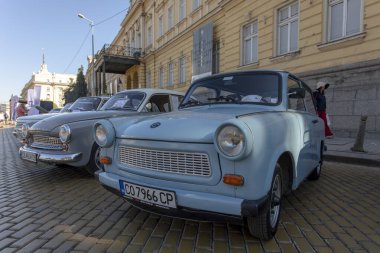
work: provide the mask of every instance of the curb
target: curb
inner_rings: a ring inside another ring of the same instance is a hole
[[[324,154],[324,160],[327,161],[344,163],[351,164],[366,166],[375,167],[380,167],[380,160],[378,160],[363,158],[355,157],[343,156],[328,154]]]

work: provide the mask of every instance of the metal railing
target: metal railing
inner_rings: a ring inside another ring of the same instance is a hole
[[[98,59],[98,58],[103,56],[104,55],[123,56],[129,57],[138,58],[142,56],[142,49],[140,48],[129,47],[117,45],[109,44],[105,44],[101,50],[96,54],[95,58]]]

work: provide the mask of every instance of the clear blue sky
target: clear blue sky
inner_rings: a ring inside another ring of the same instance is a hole
[[[42,62],[42,47],[45,54],[45,61],[50,72],[63,73],[69,65],[85,38],[90,28],[87,21],[78,18],[76,14],[81,13],[96,23],[106,20],[129,6],[129,0],[0,0],[0,103],[8,101],[12,94],[19,95],[25,84],[30,80],[32,73],[38,71]],[[125,11],[120,14],[101,24],[95,26],[95,54],[105,43],[111,43],[120,29],[120,25],[127,12]],[[76,58],[65,73],[77,74],[77,70],[81,65],[87,69],[87,55],[91,55],[91,33]]]

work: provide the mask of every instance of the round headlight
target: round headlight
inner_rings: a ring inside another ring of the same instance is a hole
[[[23,138],[27,138],[28,134],[29,126],[28,124],[23,124],[21,128],[21,134]]]
[[[68,143],[70,141],[71,131],[69,126],[65,124],[60,127],[59,136],[60,139],[62,143]]]
[[[227,125],[220,129],[220,130],[217,135],[217,144],[220,151],[226,156],[231,158],[240,156],[244,150],[246,141],[243,133],[238,127],[231,125]]]
[[[111,122],[107,120],[100,120],[94,124],[93,133],[94,138],[97,144],[101,147],[110,147],[113,143],[115,139],[115,131],[113,126]]]
[[[95,127],[95,139],[99,146],[104,146],[107,142],[107,135],[105,127],[102,125],[100,124]]]

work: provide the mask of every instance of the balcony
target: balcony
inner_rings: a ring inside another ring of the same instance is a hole
[[[123,74],[131,67],[140,63],[139,59],[142,55],[142,51],[141,48],[135,48],[116,45],[109,44],[105,44],[101,50],[95,55],[95,71],[98,72],[108,73]]]

